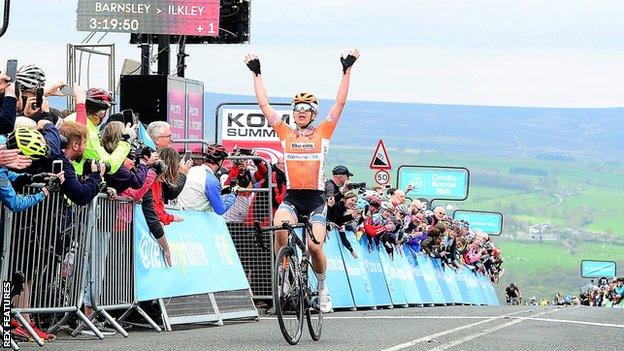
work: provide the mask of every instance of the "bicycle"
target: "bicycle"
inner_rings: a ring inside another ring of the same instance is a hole
[[[304,312],[311,338],[315,341],[319,340],[321,336],[323,319],[318,302],[318,292],[310,286],[308,278],[308,268],[312,267],[306,238],[308,234],[315,244],[319,244],[312,231],[312,226],[309,222],[307,217],[303,215],[301,222],[295,225],[290,225],[287,221],[281,225],[262,228],[258,221],[254,222],[256,246],[267,251],[272,251],[264,244],[263,233],[279,230],[288,230],[287,244],[279,250],[275,262],[275,267],[273,273],[273,300],[279,326],[283,336],[289,344],[294,345],[298,343],[303,331],[303,316]],[[304,229],[301,238],[294,231],[299,228]]]

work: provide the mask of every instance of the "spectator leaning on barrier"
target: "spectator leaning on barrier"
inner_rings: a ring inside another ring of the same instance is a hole
[[[19,129],[9,135],[7,140],[5,136],[0,136],[0,199],[3,205],[13,212],[18,212],[23,211],[41,202],[52,192],[58,191],[61,184],[62,177],[47,175],[39,175],[35,176],[28,174],[21,174],[13,172],[7,169],[15,162],[18,152],[26,153],[30,157],[44,156],[43,148],[39,147],[34,151],[31,147],[31,138],[39,139],[40,145],[45,146],[42,142],[43,138],[35,129]],[[19,181],[23,184],[29,184],[34,182],[45,181],[46,176],[50,178],[40,192],[33,195],[27,195],[23,196],[17,195],[11,183]]]
[[[347,188],[348,181],[353,174],[344,166],[340,165],[334,167],[332,171],[332,178],[325,181],[325,196],[327,200],[328,204],[327,213],[335,218],[339,213],[332,213],[336,211],[334,204],[340,203],[343,197],[343,194],[348,191],[348,186]]]
[[[157,177],[156,181],[152,185],[152,192],[154,200],[154,208],[161,223],[168,225],[174,222],[182,222],[183,218],[179,216],[166,213],[164,201],[162,195],[162,189],[165,184],[172,185],[178,182],[179,155],[177,151],[170,147],[164,147],[159,149],[158,150],[158,154],[165,167],[163,173]]]
[[[80,205],[86,205],[92,201],[98,194],[100,189],[100,184],[106,167],[101,162],[93,161],[89,162],[86,166],[86,171],[79,179],[73,162],[82,158],[85,150],[87,137],[86,126],[69,121],[65,121],[61,126],[60,133],[66,140],[61,158],[65,176],[65,181],[61,187],[61,190],[66,197],[75,204]]]
[[[221,216],[233,205],[236,195],[237,187],[231,188],[231,193],[222,195],[221,184],[214,174],[222,167],[223,161],[229,155],[225,147],[219,144],[213,144],[206,147],[204,151],[204,164],[199,166],[195,166],[190,169],[188,174],[186,183],[182,191],[178,197],[178,205],[184,208],[193,209],[201,211],[215,212]]]
[[[149,124],[147,128],[147,133],[154,142],[157,149],[172,146],[172,133],[170,124],[164,121],[154,121]],[[192,160],[188,160],[185,162],[181,162],[178,169],[178,176],[176,184],[163,183],[162,189],[164,202],[167,203],[177,198],[185,185],[187,173],[193,164]]]
[[[354,221],[360,217],[360,211],[358,210],[357,203],[358,196],[355,190],[348,190],[341,198],[338,202],[335,202],[336,197],[334,197],[330,200],[328,200],[328,207],[331,203],[333,211],[328,211],[327,220],[334,227],[339,230],[338,231],[340,239],[343,245],[351,254],[355,258],[359,257],[346,236],[346,230],[345,225],[350,222]]]

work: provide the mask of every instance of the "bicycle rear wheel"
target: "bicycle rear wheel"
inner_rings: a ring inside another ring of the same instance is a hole
[[[285,246],[280,249],[276,259],[273,282],[274,286],[274,297],[276,313],[281,332],[287,342],[292,345],[297,344],[301,337],[303,328],[304,300],[303,291],[301,284],[300,274],[297,260],[291,247]]]

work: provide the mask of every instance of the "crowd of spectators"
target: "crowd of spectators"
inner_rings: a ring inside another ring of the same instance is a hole
[[[600,307],[607,307],[624,306],[624,281],[624,277],[609,279],[601,278],[596,281],[591,279],[590,283],[582,287],[578,298],[581,305]]]
[[[171,147],[171,130],[167,122],[154,122],[146,128],[156,148],[147,146],[137,138],[138,123],[126,113],[108,113],[114,102],[112,94],[100,88],[85,89],[79,86],[69,87],[64,81],[46,86],[46,75],[38,66],[30,64],[19,68],[14,78],[0,73],[0,200],[7,210],[19,213],[38,205],[54,193],[60,193],[64,199],[60,208],[47,207],[42,211],[35,211],[31,219],[71,225],[71,206],[86,206],[102,192],[112,198],[123,196],[140,202],[150,231],[159,244],[167,265],[173,265],[170,251],[163,227],[184,220],[180,217],[167,213],[164,204],[182,193],[192,160],[182,160],[177,151]],[[56,267],[32,267],[25,261],[15,262],[12,274],[13,290],[11,295],[13,307],[28,308],[32,300],[34,278],[42,271],[57,271]],[[26,248],[12,247],[11,253],[21,250],[20,257],[35,257],[42,248],[36,245],[31,228],[26,227],[13,234],[29,243]],[[57,260],[53,264],[67,264],[74,243],[61,237],[70,234],[61,227],[58,233],[61,246],[56,252]],[[59,111],[49,106],[48,97],[69,95],[74,99],[75,109],[71,111]],[[13,337],[18,340],[30,339],[26,330],[13,319],[11,323]],[[23,315],[42,340],[53,340],[55,336],[40,330],[28,314]],[[91,315],[89,289],[85,289],[84,310],[87,315]],[[114,331],[101,324],[96,324],[105,335]],[[36,192],[29,191],[36,184]],[[64,267],[63,272],[73,271]],[[44,213],[52,210],[59,213]]]

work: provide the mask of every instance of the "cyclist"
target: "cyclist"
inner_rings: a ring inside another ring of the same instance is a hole
[[[280,225],[285,221],[293,224],[298,223],[298,216],[309,216],[313,234],[320,243],[316,245],[308,238],[308,245],[311,253],[313,266],[318,282],[320,310],[325,313],[332,309],[332,303],[325,283],[327,262],[322,247],[326,233],[326,208],[324,194],[324,169],[329,142],[346,103],[349,85],[351,68],[359,56],[359,51],[353,50],[345,57],[341,57],[343,73],[336,100],[326,119],[314,128],[312,123],[318,115],[318,99],[310,93],[299,93],[292,99],[293,117],[297,128],[292,129],[269,104],[268,96],[262,80],[259,57],[254,54],[248,54],[245,58],[245,63],[253,73],[254,90],[259,106],[280,139],[284,149],[285,169],[287,184],[287,192],[283,202],[274,214],[274,225]],[[287,231],[275,231],[275,253],[287,243]]]
[[[521,295],[519,288],[512,282],[505,288],[506,300],[507,304],[517,305],[520,303]]]

